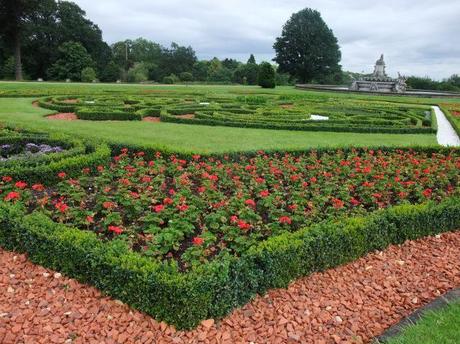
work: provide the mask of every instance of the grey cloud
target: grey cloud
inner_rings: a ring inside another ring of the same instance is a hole
[[[381,52],[386,54],[389,74],[395,75],[397,71],[412,75],[429,76],[440,79],[460,72],[460,33],[458,19],[460,12],[460,0],[388,0],[381,2],[362,0],[311,0],[307,1],[293,0],[256,0],[252,1],[240,0],[215,1],[211,0],[130,0],[73,0],[86,10],[90,19],[99,25],[104,33],[104,38],[110,43],[128,38],[144,37],[168,46],[171,41],[193,46],[200,58],[221,57],[232,57],[245,61],[252,52],[260,60],[270,60],[274,57],[273,42],[292,13],[307,7],[318,9],[338,38],[342,51],[342,64],[346,70],[369,72]]]

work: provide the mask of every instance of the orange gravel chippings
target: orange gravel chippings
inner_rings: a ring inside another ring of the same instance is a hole
[[[285,289],[272,290],[267,295],[257,297],[250,303],[220,321],[206,320],[195,331],[178,331],[122,304],[118,301],[103,296],[94,288],[79,283],[60,274],[32,264],[23,255],[0,250],[0,343],[98,343],[316,343],[365,343],[418,308],[451,289],[460,286],[460,231],[390,247],[386,251],[371,254],[350,264],[300,279]]]

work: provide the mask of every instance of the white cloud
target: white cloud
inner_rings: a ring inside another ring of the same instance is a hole
[[[221,57],[233,57],[245,61],[252,52],[260,60],[270,60],[274,55],[272,44],[291,14],[305,7],[315,8],[321,12],[324,19],[338,37],[342,52],[342,64],[345,69],[355,71],[371,71],[373,64],[381,53],[385,53],[389,73],[395,75],[397,71],[410,75],[430,76],[441,79],[460,72],[460,32],[458,18],[460,11],[460,0],[386,0],[382,2],[373,2],[366,0],[314,0],[306,1],[294,0],[268,1],[256,0],[252,1],[234,0],[219,1],[207,0],[132,0],[128,2],[121,0],[73,0],[87,12],[89,18],[100,26],[104,33],[104,38],[110,43],[128,38],[143,37],[167,45],[172,41],[193,47],[200,58]]]

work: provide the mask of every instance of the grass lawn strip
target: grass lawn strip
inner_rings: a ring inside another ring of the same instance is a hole
[[[447,344],[454,344],[458,343],[460,332],[460,293],[458,289],[447,294],[455,294],[451,301],[440,301],[437,305],[437,300],[417,312],[407,320],[397,325],[398,328],[382,337],[379,337],[378,342],[390,344],[410,344],[414,343],[423,344],[436,344],[440,343]],[[445,300],[445,297],[441,296],[440,299]]]

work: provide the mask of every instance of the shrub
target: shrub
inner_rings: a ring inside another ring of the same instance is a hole
[[[144,63],[136,63],[133,67],[129,69],[127,76],[127,81],[130,82],[134,82],[138,83],[143,82],[148,80],[148,69],[146,64]]]
[[[275,88],[276,86],[275,80],[276,76],[275,70],[271,64],[267,62],[264,62],[260,64],[259,68],[258,81],[258,85],[262,87],[263,88]]]
[[[167,76],[163,78],[163,83],[166,84],[174,84],[178,82],[179,81],[176,75],[172,74],[169,76]]]
[[[184,72],[180,74],[180,80],[184,82],[189,82],[193,81],[193,74],[189,72]]]
[[[91,82],[96,79],[96,72],[93,68],[89,67],[87,67],[83,69],[81,73],[81,81],[83,82],[87,82],[87,83]]]

